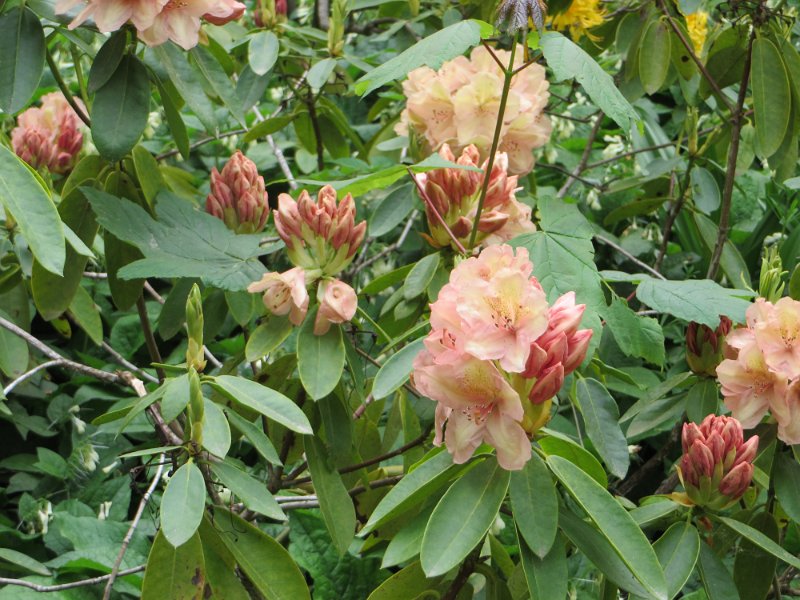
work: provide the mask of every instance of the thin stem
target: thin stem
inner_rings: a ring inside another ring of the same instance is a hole
[[[83,110],[77,103],[60,73],[59,69],[55,63],[51,53],[49,49],[45,48],[45,54],[48,65],[55,80],[65,98],[77,115],[86,126],[91,128],[91,122]]]
[[[581,181],[587,183],[580,178],[580,174],[587,168],[587,164],[596,138],[599,132],[602,121],[604,117],[604,113],[599,111],[594,124],[587,137],[586,144],[579,163],[570,175],[567,180],[558,192],[556,197],[560,198],[564,198],[575,181]]]
[[[732,120],[731,139],[727,159],[725,178],[722,195],[718,233],[717,239],[706,276],[709,279],[714,279],[717,275],[725,243],[727,239],[730,227],[730,215],[735,176],[741,133],[744,102],[747,94],[752,58],[752,49],[756,31],[753,27],[750,34],[742,79],[740,85],[736,107],[732,112]]]
[[[136,302],[137,309],[147,348],[153,363],[161,363],[163,362],[151,327],[145,304],[144,297],[140,295]],[[167,376],[161,367],[156,367],[156,371],[158,376],[159,382],[163,382]]]
[[[0,578],[0,585],[11,585],[23,587],[42,593],[48,593],[89,586],[102,583],[110,578],[112,574],[108,574],[92,578],[62,584],[50,585],[43,585],[20,579]],[[146,564],[120,571],[116,575],[116,577],[121,577],[141,572],[145,570]]]
[[[40,364],[19,376],[19,377],[9,383],[3,390],[3,395],[6,396],[16,387],[40,371],[55,366],[60,366],[67,362],[62,359],[56,359]]]
[[[475,246],[479,224],[489,186],[496,155],[498,149],[505,111],[509,94],[511,82],[513,77],[513,71],[517,42],[516,33],[512,40],[512,45],[510,53],[509,65],[504,71],[504,81],[492,144],[483,176],[483,182],[474,220],[471,234],[469,240],[469,245],[471,248]]]
[[[655,271],[660,271],[663,260],[666,254],[672,229],[677,218],[685,202],[689,190],[691,173],[694,162],[694,157],[690,156],[682,185],[679,191],[680,194],[678,198],[670,209],[662,231],[662,239],[657,257],[654,266]]]
[[[663,275],[652,267],[637,258],[629,252],[611,240],[599,234],[595,234],[594,238],[600,242],[612,248],[636,264],[654,277],[663,280],[667,279]]]

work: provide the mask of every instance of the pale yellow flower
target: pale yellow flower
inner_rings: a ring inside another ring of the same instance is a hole
[[[708,31],[708,14],[704,11],[698,11],[685,16],[689,35],[697,55],[701,54],[704,46]]]
[[[563,12],[548,17],[547,22],[555,29],[559,31],[569,30],[570,36],[577,41],[584,35],[593,40],[598,39],[590,33],[589,30],[602,24],[606,15],[605,10],[599,5],[601,0],[573,0],[568,8]]]

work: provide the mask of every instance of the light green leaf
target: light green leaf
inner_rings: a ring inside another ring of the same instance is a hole
[[[336,59],[332,58],[325,58],[315,63],[308,71],[306,79],[311,88],[316,91],[322,88],[327,82],[337,63]]]
[[[177,377],[166,380],[164,387],[164,392],[161,401],[161,412],[165,422],[169,423],[177,418],[183,411],[189,402],[190,394],[188,375],[184,374]]]
[[[431,516],[423,538],[421,549],[421,563],[426,576],[433,577],[445,574],[460,563],[482,540],[494,522],[509,485],[510,473],[498,465],[495,458],[489,457],[470,470],[454,483],[438,503]]]
[[[608,480],[605,471],[599,461],[589,452],[582,447],[566,437],[555,432],[547,431],[548,435],[538,440],[540,446],[547,456],[559,456],[568,460],[580,468],[589,475],[603,487],[608,487]]]
[[[643,34],[640,44],[638,61],[639,69],[639,75],[643,88],[648,95],[652,95],[660,89],[665,81],[669,70],[671,54],[671,40],[670,31],[664,21],[660,19],[653,19]]]
[[[711,547],[704,543],[700,545],[700,551],[698,565],[700,574],[705,592],[710,600],[739,600],[739,594],[730,573],[724,564]]]
[[[435,505],[431,505],[406,523],[404,523],[402,528],[391,540],[384,553],[381,565],[382,568],[392,567],[408,561],[419,554],[425,529]]]
[[[433,277],[440,262],[440,257],[439,253],[434,253],[426,256],[419,260],[413,267],[407,276],[403,289],[403,295],[406,300],[410,300],[419,296],[425,292]]]
[[[264,75],[271,70],[277,60],[280,48],[277,36],[271,31],[261,31],[256,33],[251,37],[248,48],[248,52],[249,64],[252,71],[258,75]]]
[[[627,441],[619,425],[619,410],[616,402],[604,385],[595,379],[587,378],[580,378],[576,384],[576,395],[588,436],[599,454],[608,467],[610,472],[621,479],[625,477],[630,463]]]
[[[200,73],[218,98],[222,101],[230,113],[243,127],[246,123],[240,105],[240,101],[236,95],[233,84],[212,53],[205,46],[197,45],[189,51]]]
[[[51,576],[51,571],[43,564],[37,560],[13,549],[7,548],[0,548],[0,560],[13,564],[33,573],[44,576]]]
[[[657,540],[653,546],[664,572],[667,583],[669,598],[675,598],[680,592],[692,574],[700,552],[700,538],[696,528],[689,522],[676,522]]]
[[[719,208],[721,201],[719,186],[713,176],[707,169],[700,167],[694,167],[691,172],[691,192],[693,201],[696,207],[706,215],[710,215]]]
[[[294,431],[303,434],[312,434],[312,429],[308,419],[302,411],[292,400],[280,393],[256,382],[239,377],[228,375],[222,375],[214,378],[210,385],[231,399],[260,413]]]
[[[776,457],[777,461],[773,475],[773,480],[776,496],[786,514],[796,523],[800,523],[800,464],[788,454],[781,454]]]
[[[3,327],[0,327],[0,369],[8,378],[15,378],[21,375],[27,370],[29,359],[29,354],[27,344],[24,339],[11,332]],[[9,315],[0,308],[0,316],[13,322]]]
[[[637,299],[651,308],[674,316],[686,321],[694,321],[715,328],[719,325],[720,316],[727,316],[737,323],[744,323],[745,313],[751,303],[747,298],[752,297],[753,293],[743,290],[727,289],[710,280],[658,280],[647,278],[638,285],[636,293]]]
[[[531,600],[548,600],[566,598],[569,578],[565,545],[563,536],[555,539],[548,552],[542,557],[537,556],[528,546],[525,541],[521,541],[519,547],[522,567],[525,575]],[[558,513],[556,511],[554,523],[556,526]]]
[[[558,517],[558,497],[553,479],[545,463],[535,452],[530,459],[521,470],[512,472],[510,482],[510,496],[515,522],[526,547],[532,551],[538,561],[545,560],[552,548],[556,537]]]
[[[380,237],[390,232],[406,218],[413,209],[413,183],[408,183],[400,186],[390,192],[378,203],[368,220],[368,232],[370,237]]]
[[[141,145],[137,145],[133,150],[132,154],[137,177],[145,199],[150,207],[154,206],[156,197],[161,190],[166,188],[166,184],[155,157]]]
[[[44,269],[57,275],[62,275],[66,257],[66,248],[64,232],[56,207],[38,180],[18,157],[4,146],[0,146],[0,202],[13,217],[26,240],[34,256]]]
[[[664,335],[661,327],[655,319],[638,315],[620,299],[614,298],[610,306],[602,313],[608,327],[620,348],[625,355],[643,358],[658,366],[663,366],[665,359]]]
[[[246,507],[271,519],[285,521],[286,517],[279,505],[267,488],[266,483],[259,481],[227,462],[217,462],[211,464],[211,470],[232,493],[239,497]]]
[[[192,462],[187,462],[176,471],[170,479],[163,494],[161,502],[161,530],[168,542],[176,548],[187,542],[197,530],[204,514],[206,494],[204,479],[200,469]]]
[[[231,445],[231,435],[229,426],[226,418],[221,408],[215,403],[207,398],[204,398],[204,408],[202,420],[203,433],[202,440],[202,446],[209,452],[217,457],[224,458],[227,454]]]
[[[168,542],[163,532],[157,532],[147,562],[141,596],[142,600],[157,600],[187,598],[202,598],[206,583],[206,570],[202,546],[199,535],[195,533],[183,544],[176,548]]]
[[[0,109],[7,114],[13,114],[26,107],[36,90],[42,75],[45,59],[45,38],[40,18],[23,6],[10,9],[0,16],[0,57],[0,81],[4,82],[0,88]]]
[[[663,571],[649,542],[628,512],[602,487],[586,473],[569,461],[558,456],[548,456],[547,462],[553,472],[602,533],[622,561],[641,584],[655,599],[667,599],[667,588]]]
[[[239,431],[253,446],[260,455],[269,463],[275,465],[283,465],[272,443],[266,435],[260,428],[230,409],[226,409],[225,412],[231,425]]]
[[[293,325],[289,322],[288,318],[276,315],[270,315],[267,321],[258,325],[251,335],[247,342],[245,349],[245,354],[246,360],[251,362],[262,358],[280,346],[293,330]]]
[[[731,285],[737,288],[747,290],[751,288],[751,280],[746,262],[736,247],[729,239],[724,242],[720,263],[721,268]],[[716,244],[718,233],[718,228],[716,224],[703,214],[694,213],[693,217],[710,257]]]
[[[254,126],[245,134],[244,141],[249,142],[270,135],[279,131],[291,123],[295,119],[295,115],[285,115],[266,119],[258,123]]]
[[[387,579],[369,595],[368,600],[401,600],[424,597],[425,592],[435,587],[439,578],[428,578],[422,568],[421,563],[417,561],[407,566]]]
[[[410,343],[394,354],[385,362],[376,375],[373,383],[372,392],[374,399],[380,399],[385,398],[402,386],[408,379],[413,367],[413,362],[424,347],[422,338]]]
[[[315,335],[313,331],[316,311],[307,315],[300,329],[297,340],[297,352],[299,376],[303,386],[313,400],[317,400],[324,397],[333,391],[341,378],[345,362],[345,352],[341,329],[338,325],[333,325],[325,335]]]
[[[101,316],[98,308],[89,294],[83,287],[78,286],[69,306],[69,312],[75,321],[88,335],[93,342],[98,346],[102,344],[103,340],[103,329]]]
[[[800,570],[800,560],[785,550],[775,542],[765,535],[756,529],[748,525],[727,517],[718,517],[721,522],[736,533],[748,540],[766,552],[775,556],[782,561]]]
[[[788,126],[792,102],[788,74],[779,50],[766,36],[759,35],[752,43],[752,66],[751,70],[754,114],[757,142],[756,146],[760,156],[769,157],[777,151],[781,144]]]

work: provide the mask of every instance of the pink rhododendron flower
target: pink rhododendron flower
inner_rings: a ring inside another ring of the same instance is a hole
[[[483,159],[487,158],[494,134],[503,86],[503,72],[485,47],[477,46],[468,59],[462,56],[447,62],[437,71],[425,66],[412,71],[403,85],[407,105],[396,128],[398,134],[411,136],[413,144],[419,145],[424,152],[435,151],[448,143],[456,154],[470,145],[475,145]],[[543,67],[534,63],[513,76],[507,101],[501,133],[499,150],[507,154],[509,172],[513,174],[525,174],[531,171],[534,165],[533,149],[540,147],[549,140],[552,128],[549,120],[543,112],[550,97]],[[503,64],[509,64],[510,52],[496,49],[495,54]],[[521,48],[515,55],[515,67],[522,66],[523,54]]]
[[[358,301],[356,293],[351,286],[337,279],[331,280],[322,280],[319,285],[318,294],[320,305],[315,319],[314,334],[323,336],[330,328],[331,324],[339,324],[350,321],[356,313]]]
[[[263,302],[267,309],[272,313],[279,316],[288,315],[291,323],[298,326],[304,321],[309,305],[309,297],[306,286],[306,275],[302,268],[296,267],[283,273],[270,272],[265,274],[262,279],[249,285],[247,289],[250,293],[263,293]]]
[[[91,17],[100,31],[106,33],[118,30],[130,20],[138,30],[148,29],[152,24],[155,18],[167,2],[167,0],[89,0],[86,6],[69,25],[69,29],[74,29]],[[81,2],[74,0],[57,0],[56,5],[56,13],[64,13]]]
[[[64,96],[59,92],[43,95],[41,107],[31,107],[18,116],[18,125],[11,133],[13,151],[34,168],[45,168],[51,172],[62,174],[72,169],[83,144],[83,136],[81,132],[81,121]],[[82,101],[75,99],[79,106],[83,108]]]
[[[206,211],[224,221],[228,228],[239,233],[257,233],[263,230],[269,216],[268,198],[263,177],[259,175],[255,163],[237,150],[220,171],[212,167],[210,182],[211,192],[206,198]]]
[[[773,370],[783,372],[791,379],[800,376],[800,303],[788,297],[784,297],[776,302],[765,317],[758,320],[754,325],[756,342],[764,355],[765,362]]]
[[[778,423],[778,438],[790,445],[800,444],[800,380],[794,380],[780,402],[776,402],[771,405],[772,413],[775,417]]]
[[[434,247],[455,246],[454,242],[441,222],[440,217],[462,245],[468,246],[485,177],[483,173],[464,169],[444,168],[420,174],[417,178],[431,204],[425,206],[430,235],[422,234]],[[490,175],[490,181],[476,236],[476,243],[490,245],[505,242],[517,235],[537,230],[531,221],[531,208],[515,200],[517,177],[508,175],[508,161],[505,153],[498,153]],[[480,163],[480,153],[474,145],[467,146],[457,160],[447,143],[438,152],[443,159],[465,166],[486,169],[487,162]]]

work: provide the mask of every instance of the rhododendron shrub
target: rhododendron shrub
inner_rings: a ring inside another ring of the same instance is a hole
[[[798,148],[799,30],[794,3],[773,1],[521,0],[59,0],[0,3],[0,436],[0,600],[28,598],[304,600],[633,598],[649,600],[790,598],[800,593],[800,242]]]

